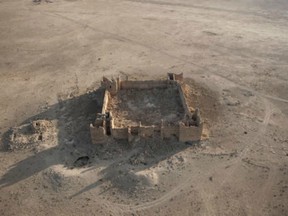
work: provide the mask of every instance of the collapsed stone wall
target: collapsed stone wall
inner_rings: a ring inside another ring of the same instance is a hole
[[[141,80],[143,81],[128,80],[127,76],[125,80],[121,80],[120,77],[115,78],[117,79],[112,78],[111,80],[103,76],[103,80],[101,82],[101,86],[107,90],[111,95],[116,95],[119,90],[126,89],[145,89],[162,88],[169,87],[169,85],[175,85],[179,82],[183,82],[183,73],[180,74],[168,73],[168,79],[164,80]]]
[[[182,84],[177,83],[177,87],[179,92],[179,94],[182,104],[183,107],[186,115],[189,115],[187,116],[192,117],[192,115],[187,103],[183,89],[181,85]]]
[[[117,78],[116,81],[113,77],[111,80],[105,77],[103,77],[103,80],[101,82],[101,86],[106,89],[109,93],[113,95],[117,94],[117,93],[120,89],[120,78]]]
[[[168,76],[168,80],[180,81],[181,83],[183,80],[183,73],[177,74],[173,73],[169,73],[167,74]]]
[[[117,127],[113,127],[115,128],[111,128],[111,134],[113,138],[118,139],[128,139],[128,127],[122,127],[124,128]]]
[[[180,142],[195,141],[197,141],[201,139],[201,137],[203,129],[203,123],[202,123],[198,126],[185,126],[184,124],[180,123],[179,126],[179,134],[178,138]]]
[[[97,126],[99,127],[92,125],[94,124],[90,124],[90,129],[91,139],[93,144],[102,143],[104,143],[106,141],[107,137],[105,128],[101,126]]]
[[[162,125],[161,128],[161,132],[160,130],[161,136],[161,138],[169,138],[173,136],[174,136],[178,137],[179,135],[179,125]]]
[[[105,91],[103,100],[102,111],[102,112],[100,113],[105,114],[108,106],[110,94],[109,91]]]
[[[142,137],[153,137],[155,132],[155,126],[140,126],[139,129],[139,136]]]
[[[164,88],[168,86],[170,84],[174,84],[171,82],[168,81],[170,80],[157,80],[137,81],[132,81],[126,80],[124,81],[120,81],[120,86],[119,90],[122,89],[147,89],[160,88]]]
[[[105,90],[104,96],[103,99],[102,109],[101,113],[97,113],[96,118],[93,124],[90,124],[90,131],[92,143],[103,143],[106,141],[107,137],[106,112],[109,101],[110,94],[109,91]]]

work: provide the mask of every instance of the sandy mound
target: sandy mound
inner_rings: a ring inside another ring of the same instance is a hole
[[[55,136],[56,134],[54,125],[52,121],[44,120],[38,120],[30,123],[24,124],[18,127],[11,128],[8,136],[6,141],[6,148],[10,150],[29,149],[37,146],[41,143],[45,144],[44,143],[49,140],[49,142],[55,140]]]

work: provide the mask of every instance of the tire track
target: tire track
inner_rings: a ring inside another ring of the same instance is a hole
[[[267,99],[263,98],[262,97],[265,108],[265,114],[263,118],[263,122],[260,129],[259,129],[258,133],[255,137],[250,143],[250,144],[246,146],[235,160],[233,162],[235,163],[231,163],[231,166],[234,165],[232,171],[228,173],[227,177],[220,183],[218,189],[215,190],[214,194],[218,194],[228,180],[229,179],[231,179],[233,175],[240,166],[243,158],[244,158],[252,147],[256,145],[257,141],[265,134],[268,125],[272,114],[273,114],[273,110],[271,107],[271,105]],[[207,200],[208,202],[212,202],[213,195],[209,194]],[[231,197],[225,190],[221,190],[227,198]],[[275,176],[273,172],[273,175],[269,176],[269,180],[271,178],[273,179]],[[255,210],[260,210],[257,208],[253,208],[253,212]],[[253,215],[256,215],[257,212],[254,212]],[[259,200],[258,198],[258,202],[260,202]]]
[[[138,205],[119,204],[113,203],[113,206],[121,209],[122,212],[135,212],[144,210],[152,208],[156,206],[158,206],[165,203],[171,199],[172,198],[178,195],[183,190],[186,188],[191,186],[193,182],[201,181],[203,176],[200,176],[190,175],[186,180],[179,184],[171,190],[169,191],[158,199],[148,202]],[[211,167],[211,170],[206,171],[208,172],[212,172],[210,171],[216,169],[221,166],[219,165],[216,167]],[[193,170],[193,172],[198,173],[198,171],[202,171],[197,169],[198,170]],[[196,191],[200,191],[203,189],[198,187],[199,190]],[[195,186],[194,188],[195,190],[196,185],[192,185]],[[206,208],[205,203],[203,203]]]
[[[265,115],[263,120],[263,124],[259,131],[258,136],[250,142],[251,144],[242,151],[239,156],[233,163],[238,165],[234,167],[233,173],[235,172],[244,156],[248,153],[252,146],[254,146],[256,142],[265,132],[271,116],[273,112],[272,111],[270,106],[268,105],[267,98],[283,102],[288,103],[288,100],[260,93],[246,86],[237,84],[232,80],[216,72],[212,72],[207,69],[207,67],[203,67],[192,62],[178,57],[164,51],[160,49],[155,48],[141,42],[119,35],[109,32],[103,31],[100,29],[95,28],[89,25],[73,19],[58,13],[45,12],[46,14],[61,18],[74,23],[83,27],[84,28],[88,28],[94,31],[109,35],[111,39],[113,39],[138,45],[154,51],[171,58],[179,60],[183,62],[197,67],[206,73],[216,75],[223,78],[227,81],[231,82],[243,89],[248,89],[263,99],[265,103]],[[191,185],[192,176],[158,199],[153,201],[144,203],[140,205],[127,205],[111,203],[104,202],[109,209],[115,209],[116,212],[132,212],[139,211],[151,208],[162,204],[166,202],[171,198],[179,194],[181,190]],[[204,204],[209,215],[213,214],[213,210],[210,206],[212,196],[205,193],[201,187],[198,191],[202,191],[200,196],[207,197],[207,199],[203,199],[209,203]],[[229,177],[220,184],[220,188],[222,187]],[[232,174],[229,175],[232,176]]]
[[[271,20],[272,17],[275,19],[279,19],[286,18],[285,16],[281,16],[281,14],[273,14],[273,16],[271,16],[272,15],[268,13],[263,11],[259,12],[260,11],[244,11],[239,10],[227,9],[212,7],[197,5],[182,3],[177,3],[165,1],[148,0],[124,0],[126,1],[141,4],[149,4],[163,6],[182,7],[187,8],[203,10],[213,12],[227,13],[234,14],[246,15],[259,17]]]
[[[218,194],[228,180],[232,177],[241,164],[242,160],[247,154],[251,148],[253,148],[257,142],[263,135],[266,131],[270,120],[271,115],[273,114],[273,110],[270,103],[267,99],[262,97],[265,109],[265,114],[263,117],[263,121],[261,127],[258,132],[254,139],[250,141],[250,144],[246,146],[235,160],[231,164],[234,168],[227,176],[219,185],[218,189],[217,189],[212,193],[205,192],[205,188],[201,186],[196,186],[197,191],[204,200],[203,204],[206,210],[207,215],[215,215],[215,209],[213,209],[212,200],[213,202],[213,194]],[[158,199],[138,205],[129,205],[112,203],[108,201],[106,201],[110,203],[108,204],[105,202],[109,209],[114,208],[116,212],[120,213],[141,211],[155,207],[164,204],[172,198],[176,196],[184,189],[191,185],[192,180],[197,181],[201,180],[201,176],[194,178],[196,177],[192,175],[185,180],[185,181],[178,185],[174,188]],[[216,170],[221,166],[211,167],[211,170],[207,170],[207,174],[214,170]],[[221,190],[228,198],[229,194],[225,190]],[[271,175],[269,178],[273,179],[275,175]],[[194,172],[197,173],[197,171]]]
[[[44,13],[47,15],[63,19],[67,21],[71,22],[84,28],[84,29],[87,28],[93,31],[109,36],[109,38],[117,41],[129,43],[139,46],[143,47],[152,51],[168,57],[174,60],[176,60],[175,59],[179,61],[197,68],[200,70],[200,73],[208,75],[216,75],[226,80],[231,82],[238,87],[243,89],[248,90],[257,95],[263,97],[286,103],[288,103],[288,99],[281,98],[274,96],[273,96],[259,92],[251,88],[246,85],[236,83],[235,81],[226,76],[222,75],[222,74],[215,71],[211,71],[208,67],[200,65],[196,63],[186,59],[180,58],[180,57],[167,52],[161,49],[155,48],[155,47],[133,39],[117,34],[103,30],[100,29],[87,24],[64,15],[60,13],[51,12],[45,11],[38,11],[36,12]]]

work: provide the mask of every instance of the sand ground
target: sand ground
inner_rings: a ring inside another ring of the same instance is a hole
[[[288,2],[284,0],[205,0],[58,0],[34,2],[30,0],[0,0],[0,126],[2,150],[0,154],[0,215],[210,215],[288,215],[288,17]],[[195,103],[203,112],[209,131],[209,139],[193,145],[180,144],[173,140],[167,141],[154,140],[142,143],[136,141],[134,149],[122,142],[110,142],[104,147],[92,146],[89,137],[89,125],[100,106],[98,89],[102,76],[125,74],[136,79],[151,79],[164,77],[167,72],[183,72],[193,88],[191,103]],[[89,155],[89,164],[81,168],[75,168],[74,160],[83,155]],[[8,144],[13,150],[5,150]]]

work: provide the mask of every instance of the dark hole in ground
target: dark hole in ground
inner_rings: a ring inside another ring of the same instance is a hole
[[[108,112],[106,112],[106,117],[107,121],[106,130],[107,135],[110,136],[111,135],[110,120],[110,113]]]
[[[43,140],[43,137],[41,133],[38,137],[38,140],[41,141]]]
[[[78,158],[77,159],[74,163],[74,165],[73,163],[74,167],[82,167],[88,164],[89,160],[89,157],[87,156],[82,156]]]
[[[169,80],[174,80],[173,75],[172,73],[168,73]]]

